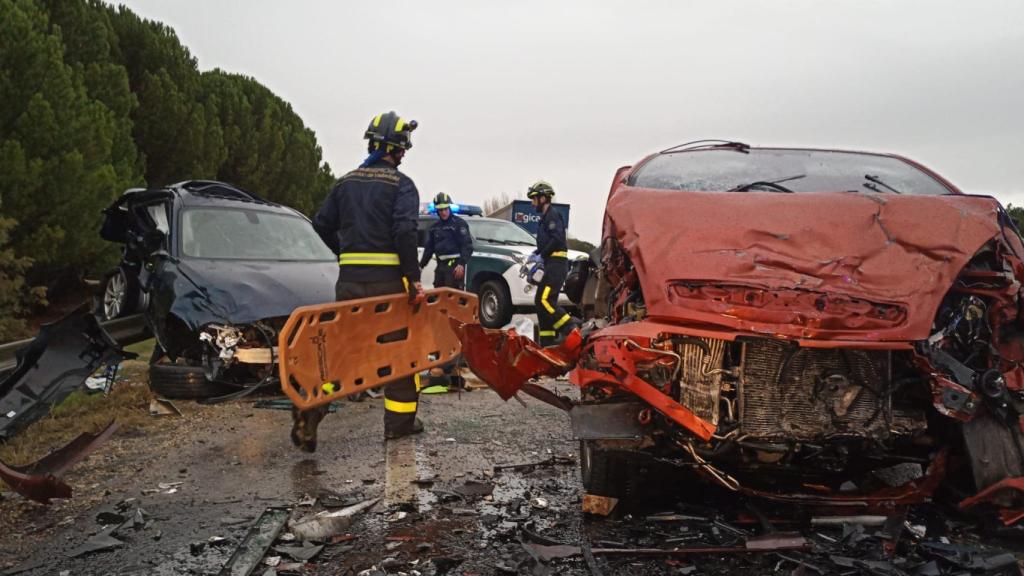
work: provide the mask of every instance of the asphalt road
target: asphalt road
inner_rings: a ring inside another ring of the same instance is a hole
[[[319,450],[311,456],[294,449],[289,440],[290,415],[288,411],[254,408],[252,402],[207,407],[188,402],[178,403],[185,416],[167,416],[160,429],[135,438],[119,437],[67,476],[77,495],[95,504],[71,513],[71,506],[45,508],[26,502],[32,526],[8,527],[0,537],[0,551],[17,551],[19,556],[0,557],[0,566],[36,567],[24,574],[180,574],[216,574],[255,518],[270,506],[294,506],[296,516],[315,510],[299,503],[330,493],[353,499],[380,498],[347,532],[358,537],[346,546],[329,547],[305,573],[326,574],[356,573],[399,553],[407,560],[444,556],[462,560],[460,570],[484,574],[493,571],[492,538],[493,518],[509,514],[509,503],[528,509],[540,530],[574,538],[579,529],[580,484],[575,462],[540,467],[529,475],[518,472],[491,474],[495,465],[542,461],[555,456],[577,456],[566,414],[535,401],[505,403],[487,389],[467,393],[421,396],[420,413],[427,430],[421,435],[387,443],[383,441],[383,401],[345,402],[321,424]],[[68,557],[103,528],[98,516],[104,512],[132,515],[140,507],[146,521],[143,527],[119,530],[124,546],[74,558]],[[468,480],[495,485],[492,497],[449,500]],[[26,551],[12,543],[16,532],[28,533],[34,550]],[[198,545],[213,538],[227,538],[228,542],[196,552]],[[548,501],[546,509],[530,508],[528,500],[539,497]],[[389,547],[386,537],[409,537]]]
[[[357,502],[378,499],[307,563],[294,563],[285,552],[270,550],[264,562],[280,557],[277,574],[364,575],[609,574],[919,574],[929,559],[919,556],[878,561],[881,548],[877,527],[860,532],[848,526],[813,530],[813,550],[802,557],[766,552],[739,555],[711,554],[682,557],[602,556],[589,563],[578,556],[538,563],[523,546],[522,539],[609,548],[658,548],[700,545],[736,546],[761,531],[754,525],[736,523],[745,510],[735,498],[713,501],[698,487],[677,487],[683,502],[661,501],[645,511],[613,518],[586,517],[581,511],[582,490],[568,416],[535,400],[505,403],[487,389],[421,397],[421,414],[426,433],[397,441],[383,441],[383,401],[345,402],[322,422],[319,451],[311,456],[294,449],[289,440],[290,412],[256,407],[251,401],[209,407],[180,401],[184,415],[163,417],[151,428],[118,435],[66,476],[76,493],[72,500],[44,507],[8,493],[0,502],[0,569],[31,575],[149,575],[218,574],[259,516],[270,507],[288,507],[295,519]],[[908,518],[901,547],[906,550],[911,526],[975,545],[980,539],[968,525],[942,520],[942,527],[916,512]],[[116,531],[117,547],[76,555],[111,523],[130,522]],[[871,562],[845,570],[827,562],[847,562],[849,557]],[[569,396],[572,386],[548,382]],[[263,563],[253,574],[275,574]],[[800,566],[801,557],[820,570]],[[294,542],[278,541],[276,546],[298,545]],[[533,467],[504,467],[539,462]],[[672,516],[648,516],[665,511]]]

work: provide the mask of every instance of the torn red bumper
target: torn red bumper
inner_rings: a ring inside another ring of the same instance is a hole
[[[513,330],[504,331],[484,328],[477,324],[462,324],[453,318],[452,326],[462,343],[463,356],[474,373],[506,400],[514,396],[521,390],[550,403],[556,404],[540,394],[539,388],[529,384],[527,380],[539,376],[557,376],[573,370],[569,381],[582,388],[600,384],[607,384],[635,394],[668,418],[688,430],[703,441],[710,440],[715,430],[714,425],[699,418],[690,410],[637,375],[639,363],[657,361],[661,356],[647,350],[629,338],[597,338],[587,343],[587,349],[592,351],[599,370],[576,367],[576,363],[583,350],[583,338],[579,331],[573,331],[561,345],[543,348],[529,338],[519,335]]]
[[[95,434],[85,432],[63,447],[54,451],[33,463],[22,466],[8,466],[0,460],[0,478],[16,492],[34,501],[46,504],[53,498],[70,498],[73,490],[59,477],[66,471],[82,460],[108,440],[118,428],[117,423],[112,421],[105,429]]]
[[[982,490],[973,496],[966,498],[959,503],[959,509],[965,510],[983,503],[993,503],[1008,491],[1013,491],[1024,494],[1024,477],[1010,477],[1002,480]],[[1024,509],[1016,508],[1000,508],[999,515],[1004,524],[1008,526],[1024,520]]]
[[[516,395],[530,379],[539,376],[556,376],[564,374],[574,367],[582,348],[583,339],[578,331],[573,331],[562,344],[544,349],[531,339],[517,334],[514,329],[506,331],[485,328],[478,324],[465,324],[452,317],[450,324],[462,343],[462,354],[472,371],[500,395],[504,401]]]

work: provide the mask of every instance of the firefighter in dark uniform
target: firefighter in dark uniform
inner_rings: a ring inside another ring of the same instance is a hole
[[[420,259],[420,268],[425,267],[432,257],[436,260],[436,265],[433,287],[447,287],[464,290],[465,274],[473,248],[468,224],[461,218],[451,212],[452,200],[448,193],[441,192],[436,195],[433,202],[435,210],[439,218],[428,231],[423,254]],[[428,387],[423,389],[422,393],[446,393],[450,384],[462,384],[461,377],[457,375],[456,362],[453,361],[436,370],[435,374],[431,376]]]
[[[568,253],[565,221],[560,212],[552,208],[551,203],[554,193],[552,186],[544,181],[538,181],[529,188],[527,195],[537,212],[543,214],[538,226],[537,241],[537,249],[534,257],[543,263],[543,277],[537,288],[535,302],[539,325],[539,342],[543,347],[555,344],[579,325],[579,321],[566,312],[557,302],[568,272]]]
[[[336,297],[338,301],[407,292],[414,305],[425,301],[417,258],[417,216],[419,204],[418,191],[412,180],[397,169],[411,143],[411,134],[418,123],[404,120],[393,111],[376,115],[363,136],[369,140],[369,155],[364,163],[338,180],[315,216],[313,226],[325,243],[339,256],[339,274],[336,286]],[[387,384],[385,388],[385,438],[390,439],[421,432],[423,428],[417,416],[418,377],[406,377]],[[317,426],[327,411],[327,405],[320,408],[294,414],[292,441],[304,451],[315,451]]]

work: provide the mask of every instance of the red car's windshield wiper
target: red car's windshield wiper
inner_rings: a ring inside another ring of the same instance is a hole
[[[883,187],[896,194],[901,194],[901,192],[884,182],[876,175],[871,175],[869,174],[864,177],[871,183],[865,183],[864,186],[865,187],[876,192],[882,192],[878,186]]]
[[[731,192],[745,192],[757,187],[764,188],[774,191],[789,193],[793,193],[795,191],[780,185],[780,183],[799,179],[806,177],[806,173],[797,175],[771,181],[757,181],[737,186],[729,190]]]

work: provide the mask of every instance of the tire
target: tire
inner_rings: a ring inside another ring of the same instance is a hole
[[[134,313],[138,309],[140,291],[137,277],[122,266],[111,271],[105,276],[96,315],[102,320],[111,320]]]
[[[583,487],[586,493],[596,495],[622,499],[628,495],[628,479],[623,466],[617,466],[614,454],[597,446],[596,441],[590,440],[580,440],[580,468]]]
[[[489,328],[500,328],[508,324],[511,320],[514,309],[507,284],[501,280],[489,280],[482,283],[477,293],[479,298],[479,315],[482,326]]]
[[[156,395],[170,399],[200,399],[220,396],[228,393],[233,390],[219,383],[209,381],[205,376],[203,367],[183,364],[174,364],[166,362],[158,362],[150,364],[149,377],[149,387]]]

